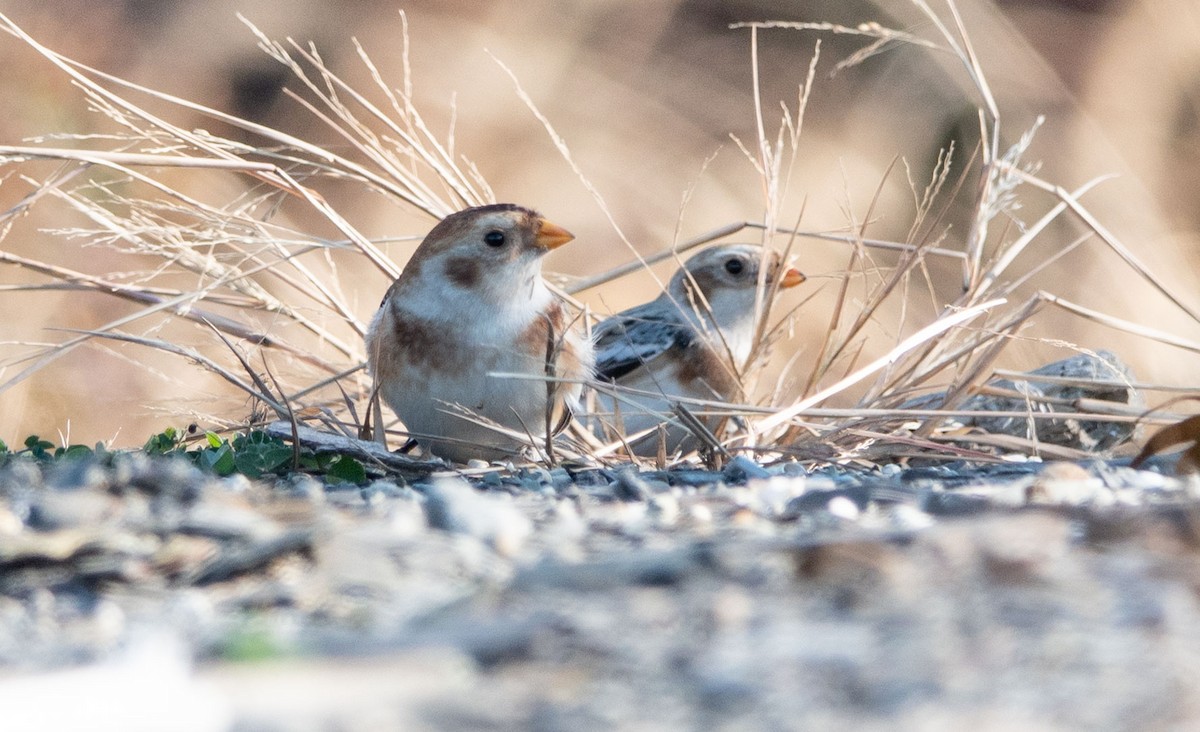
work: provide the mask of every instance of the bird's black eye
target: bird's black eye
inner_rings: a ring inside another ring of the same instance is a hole
[[[486,244],[491,247],[502,247],[506,242],[506,236],[501,230],[491,230],[484,235],[483,239]]]
[[[742,260],[734,258],[727,260],[724,266],[727,272],[733,275],[741,274],[745,266]]]

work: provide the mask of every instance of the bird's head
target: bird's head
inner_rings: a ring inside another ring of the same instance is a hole
[[[425,284],[438,283],[447,296],[477,298],[486,304],[506,304],[514,299],[518,301],[544,285],[541,280],[542,257],[550,251],[572,240],[574,236],[532,210],[512,204],[494,204],[464,210],[448,216],[433,228],[418,247],[401,277],[401,281],[420,281]]]
[[[781,289],[793,287],[805,281],[805,275],[795,268],[787,265],[778,252],[750,244],[731,244],[709,248],[691,257],[673,277],[669,287],[672,296],[682,307],[704,309],[704,301],[712,310],[711,320],[723,329],[735,328],[742,322],[753,317],[755,305],[760,299],[758,287],[762,286],[764,295],[777,285]],[[696,297],[696,289],[703,297]]]

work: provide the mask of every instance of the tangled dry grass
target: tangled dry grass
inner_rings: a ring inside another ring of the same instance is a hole
[[[774,313],[770,296],[761,303],[757,349],[744,376],[757,400],[744,405],[682,400],[672,419],[694,412],[727,416],[735,428],[708,447],[726,453],[741,450],[848,460],[883,442],[897,454],[964,455],[936,437],[954,420],[973,415],[962,404],[997,374],[998,359],[1041,312],[1055,310],[1194,355],[1200,344],[1129,317],[1043,289],[1024,295],[1024,286],[1063,256],[1088,247],[1115,253],[1125,265],[1124,277],[1146,282],[1169,307],[1200,323],[1198,307],[1152,272],[1082,201],[1105,177],[1070,188],[1042,177],[1028,157],[1038,129],[1008,130],[955,2],[938,9],[914,0],[926,24],[920,32],[901,32],[870,22],[853,28],[829,23],[747,22],[729,28],[747,39],[755,94],[755,138],[733,140],[761,185],[761,207],[741,221],[687,240],[677,224],[673,245],[647,256],[623,233],[617,216],[512,70],[512,83],[627,247],[629,264],[580,278],[556,280],[564,296],[589,318],[596,315],[582,298],[594,288],[699,246],[736,235],[753,235],[763,246],[794,255],[814,238],[845,243],[841,274],[819,290],[832,291],[821,341],[802,354],[772,353],[772,344],[795,323],[797,307]],[[340,140],[339,146],[324,145],[108,75],[58,54],[0,15],[9,40],[26,44],[71,80],[114,131],[0,147],[6,183],[24,188],[21,202],[0,214],[0,237],[36,208],[51,207],[80,224],[58,227],[63,246],[85,254],[103,247],[136,256],[137,271],[114,272],[84,264],[70,266],[0,251],[0,261],[45,278],[21,290],[106,293],[134,304],[127,314],[48,344],[30,343],[5,361],[0,394],[77,348],[126,344],[171,353],[200,366],[251,398],[251,414],[196,414],[191,417],[229,430],[281,419],[309,423],[340,434],[357,435],[368,421],[370,382],[363,369],[364,310],[356,284],[365,271],[383,284],[401,271],[382,241],[364,236],[330,203],[323,190],[348,187],[389,199],[430,222],[460,208],[497,200],[485,173],[457,148],[455,129],[436,133],[417,110],[406,50],[401,79],[386,79],[363,46],[353,47],[373,86],[359,89],[329,68],[316,45],[273,40],[247,22],[262,51],[289,73],[291,101]],[[903,240],[874,239],[875,201],[862,210],[848,209],[844,231],[809,231],[794,195],[796,162],[822,44],[814,42],[794,99],[776,106],[761,90],[759,44],[765,33],[804,33],[861,36],[863,47],[836,64],[845,70],[896,48],[953,59],[966,79],[982,142],[976,150],[944,149],[927,180],[917,181],[905,164],[917,211]],[[577,440],[560,446],[568,454],[603,460],[621,452],[622,440],[606,444]],[[948,260],[963,280],[951,298],[933,282],[930,260]],[[199,113],[238,136],[181,127],[172,114]],[[1092,404],[1087,420],[1136,421],[1129,409]],[[966,231],[950,227],[946,212],[966,199],[973,213]],[[1061,240],[1065,217],[1085,226],[1084,234]],[[907,408],[913,397],[943,393],[933,406]],[[1040,447],[1033,436],[1013,447],[1035,454]],[[1178,391],[1160,384],[1125,384],[1145,390]],[[1016,417],[1051,418],[1031,406]],[[1016,212],[1044,211],[1027,225]],[[1035,243],[1053,256],[1028,256]],[[397,20],[407,49],[407,20]]]

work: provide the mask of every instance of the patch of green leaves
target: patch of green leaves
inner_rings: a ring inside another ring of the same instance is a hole
[[[214,433],[208,431],[205,435],[205,446],[193,451],[189,451],[188,455],[192,457],[195,464],[200,468],[223,477],[233,474],[236,470],[237,466],[232,447],[230,443]]]
[[[331,483],[364,483],[367,479],[366,469],[360,461],[350,456],[324,453],[318,454],[306,448],[296,450],[281,439],[260,430],[252,430],[229,439],[210,431],[203,433],[202,438],[190,446],[185,432],[169,427],[150,437],[140,451],[149,456],[177,456],[188,460],[201,469],[223,477],[239,473],[254,480],[270,474],[284,475],[297,470],[323,476]],[[96,458],[106,461],[114,454],[99,443],[93,448],[82,445],[58,446],[33,434],[24,441],[24,449],[14,451],[0,440],[0,468],[17,458],[31,459],[46,463],[65,459]]]
[[[48,463],[66,459],[96,458],[102,460],[108,460],[112,453],[99,442],[93,447],[78,444],[65,446],[57,446],[53,443],[43,439],[37,435],[31,435],[24,440],[24,448],[19,450],[13,450],[4,442],[0,440],[0,467],[9,464],[12,460],[20,458],[32,459],[39,462]]]
[[[183,436],[173,427],[167,427],[164,431],[150,437],[142,448],[147,455],[165,455],[185,452],[183,445]]]
[[[183,453],[199,467],[223,477],[237,473],[256,479],[268,474],[286,474],[295,470],[322,475],[332,483],[361,483],[367,480],[366,470],[361,462],[349,456],[323,453],[317,454],[305,448],[295,449],[278,438],[259,430],[252,430],[228,440],[212,432],[206,432],[200,447],[185,451],[177,433],[165,431],[150,439],[156,449],[164,450],[164,454],[178,451]]]
[[[351,457],[344,455],[329,456],[324,473],[330,483],[350,483],[359,484],[366,481],[366,471],[361,462]]]
[[[261,431],[252,431],[247,434],[238,436],[233,440],[234,462],[236,471],[255,479],[266,473],[273,473],[290,467],[294,457],[294,450],[281,440]]]

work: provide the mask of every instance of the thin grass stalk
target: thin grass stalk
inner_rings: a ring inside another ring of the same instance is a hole
[[[300,314],[296,309],[274,297],[250,278],[268,272],[311,296],[313,291],[324,294],[327,288],[318,281],[307,289],[275,269],[281,262],[289,262],[303,272],[307,271],[294,260],[306,251],[282,252],[279,261],[261,261],[256,257],[252,268],[227,267],[210,258],[206,261],[192,262],[185,257],[174,256],[186,252],[185,247],[176,247],[173,251],[175,255],[162,254],[168,262],[178,264],[222,286],[227,286],[250,297],[251,307],[244,308],[279,314],[298,324],[346,356],[352,356],[358,352],[325,329]],[[122,227],[120,222],[110,216],[107,210],[85,199],[74,196],[65,196],[65,201],[121,239],[134,243],[146,241]],[[362,327],[353,317],[347,317],[348,307],[340,304],[331,297],[321,303],[342,314],[348,324],[361,331]],[[205,289],[197,296],[197,301],[210,300],[214,289]],[[159,226],[158,233],[169,231],[165,226]],[[227,320],[221,316],[213,315],[213,320]],[[264,237],[264,241],[271,242],[271,237]],[[280,342],[271,344],[284,348]],[[310,280],[319,280],[310,274]]]
[[[240,390],[268,405],[280,415],[286,415],[286,408],[272,399],[270,395],[262,393],[213,360],[194,350],[164,340],[141,337],[115,330],[86,330],[64,329],[70,332],[80,333],[85,339],[96,338],[127,342],[182,356],[201,365],[206,369],[218,375]]]
[[[200,113],[262,137],[303,151],[352,173],[384,190],[399,194],[388,181],[356,163],[290,135],[177,97],[140,86],[66,58],[37,43],[0,12],[0,22],[5,30],[20,38],[70,76],[88,93],[110,102],[117,108],[166,131],[175,139],[220,158],[235,157],[206,142],[205,136],[191,134],[137,107],[92,81],[85,73],[185,109]],[[268,183],[298,194],[324,215],[378,267],[393,279],[399,272],[375,247],[329,207],[316,199],[288,175],[277,169],[270,172],[247,170]],[[409,201],[413,205],[422,208],[420,201]]]
[[[1006,246],[998,253],[981,278],[976,291],[976,296],[980,297],[989,290],[1033,240],[1038,236],[1057,218],[1067,209],[1067,203],[1061,200],[1036,222],[1025,230],[1020,237]],[[1073,197],[1081,196],[1099,184],[1111,178],[1113,176],[1099,176],[1089,181],[1072,192]]]
[[[997,299],[951,313],[942,317],[900,342],[886,354],[844,378],[840,381],[785,408],[778,411],[753,425],[754,430],[760,435],[784,424],[810,407],[814,406],[843,391],[893,362],[912,350],[947,331],[1005,303],[1004,299]]]
[[[1127,320],[1106,314],[1096,310],[1082,306],[1047,292],[1040,292],[1039,296],[1047,302],[1074,314],[1115,329],[1188,351],[1200,353],[1200,342],[1183,338],[1161,330],[1152,328]]]
[[[1074,195],[1060,186],[1048,183],[1032,174],[1017,169],[1013,172],[1025,181],[1051,192],[1067,205],[1074,214],[1095,232],[1100,239],[1126,263],[1137,275],[1150,284],[1179,309],[1200,324],[1200,312],[1185,301],[1183,297],[1170,288],[1157,277],[1114,235],[1095,218],[1077,199]]]
[[[747,222],[734,222],[693,238],[679,245],[652,255],[648,255],[593,276],[582,278],[563,287],[564,292],[573,295],[596,287],[649,267],[697,247],[725,238],[746,228]],[[664,287],[662,281],[658,280],[660,287]]]
[[[186,303],[193,298],[193,293],[183,293],[169,299],[142,289],[108,281],[80,272],[24,258],[4,251],[0,251],[0,263],[12,264],[31,271],[65,280],[89,291],[112,295],[140,304],[171,307],[176,316],[201,324],[211,324],[239,338],[269,347],[288,348],[287,344],[278,341],[266,333],[254,331],[243,324],[215,313],[195,309]],[[297,350],[296,355],[303,353]]]

